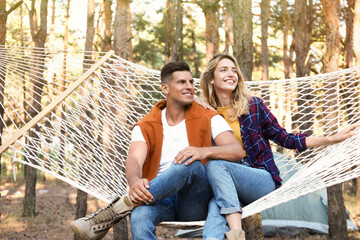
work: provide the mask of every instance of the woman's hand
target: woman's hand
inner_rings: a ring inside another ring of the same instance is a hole
[[[211,111],[216,111],[213,107],[203,100],[202,99],[195,96],[194,99],[195,102],[206,109],[213,110]]]
[[[334,143],[340,142],[344,140],[345,140],[350,137],[354,135],[356,133],[353,130],[358,127],[360,127],[360,123],[356,123],[358,124],[353,124],[346,127],[342,130],[336,134],[332,136],[331,136],[333,144]]]

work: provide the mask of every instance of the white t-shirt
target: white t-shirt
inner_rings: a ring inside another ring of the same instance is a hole
[[[166,107],[162,112],[161,118],[163,127],[163,140],[161,156],[159,168],[157,174],[158,175],[167,169],[171,165],[179,151],[180,151],[189,146],[186,128],[185,119],[181,122],[174,126],[169,126],[166,120]],[[215,139],[216,136],[223,132],[228,131],[232,131],[230,127],[224,118],[220,115],[216,115],[211,118],[211,131],[212,139]],[[146,142],[140,128],[137,124],[132,131],[132,137],[131,142],[138,141]]]

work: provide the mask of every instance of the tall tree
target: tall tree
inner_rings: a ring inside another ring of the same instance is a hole
[[[165,64],[171,61],[171,55],[173,47],[174,42],[173,40],[174,32],[174,28],[175,12],[176,0],[167,0],[166,2],[165,21],[166,32],[165,37]]]
[[[262,76],[262,81],[265,81],[269,80],[269,58],[268,37],[268,31],[270,12],[270,0],[262,0],[260,5],[261,9],[261,54]],[[262,90],[262,98],[267,102],[270,98],[269,89],[264,87]]]
[[[269,58],[268,37],[268,31],[270,12],[270,0],[262,0],[260,5],[261,7],[261,52],[262,72],[262,80],[265,81],[269,80]]]
[[[354,51],[356,59],[356,65],[359,66],[360,66],[360,26],[360,0],[355,0],[354,9],[354,24],[353,28],[354,30],[353,35]]]
[[[346,12],[347,13],[346,18],[346,37],[344,46],[345,50],[345,66],[346,68],[355,66],[354,65],[354,56],[353,39],[354,27],[353,29],[354,21],[354,14],[355,0],[347,0],[347,4],[348,4]]]
[[[227,13],[233,20],[234,45],[233,47],[234,55],[239,63],[242,72],[246,81],[252,80],[253,60],[253,43],[252,39],[253,35],[252,8],[252,0],[223,0],[225,8]]]
[[[171,59],[172,61],[176,61],[183,60],[183,15],[184,17],[183,1],[181,0],[176,0],[175,17],[175,31],[173,41],[173,47],[171,53]]]
[[[38,27],[38,20],[35,7],[35,0],[31,0],[31,8],[29,12],[30,28],[32,39],[36,48],[37,48],[33,55],[39,56],[35,59],[31,59],[32,63],[31,64],[30,75],[33,76],[30,86],[30,97],[31,95],[30,103],[32,107],[29,110],[29,114],[31,118],[35,117],[41,110],[41,99],[44,85],[43,74],[45,53],[44,48],[47,35],[47,14],[48,0],[41,0],[40,7],[40,24]],[[25,178],[26,180],[25,195],[23,203],[23,216],[35,216],[36,214],[35,210],[36,204],[36,169],[25,165]],[[40,142],[36,133],[39,131],[39,126],[35,124],[35,131],[30,131],[28,140],[27,145],[31,145],[29,152],[30,152],[30,161],[36,164],[32,159],[37,158],[37,152],[33,149],[37,149]],[[29,138],[33,140],[29,143]]]
[[[338,70],[341,46],[340,45],[341,40],[340,35],[340,15],[339,17],[340,9],[340,0],[321,0],[326,21],[326,49],[323,60],[324,62],[324,68],[325,72],[330,72]],[[347,235],[346,214],[341,184],[338,184],[327,188],[328,204],[329,239],[344,239]],[[325,120],[330,128],[336,128],[337,118],[337,112],[335,108],[337,99],[336,94],[336,80],[330,80],[326,85],[328,89],[326,95],[324,96],[325,100],[324,108],[326,109]]]
[[[312,0],[295,0],[294,27],[295,25],[294,36],[295,42],[296,64],[296,77],[310,76],[310,62],[308,57],[310,48],[311,42],[313,19],[313,7]]]
[[[283,40],[283,47],[284,75],[285,79],[289,79],[291,74],[292,74],[293,69],[292,68],[292,60],[290,56],[290,52],[288,40],[290,28],[291,28],[291,20],[289,11],[287,7],[287,0],[282,0],[282,8],[284,16],[284,21]]]
[[[233,25],[234,43],[233,47],[234,55],[237,60],[238,61],[245,80],[250,81],[252,80],[253,61],[253,43],[252,38],[253,32],[252,27],[252,1],[248,0],[223,0],[227,15],[233,19]],[[250,240],[252,239],[256,240],[263,239],[263,233],[261,219],[261,214],[257,214],[243,219],[244,228],[246,232],[246,238]]]
[[[66,12],[65,21],[64,26],[65,24],[63,43],[64,52],[63,53],[62,74],[61,82],[59,86],[59,88],[60,92],[64,92],[66,89],[67,64],[67,53],[69,42],[69,26],[70,0],[67,0],[67,4],[65,6]],[[61,158],[64,158],[64,154],[65,150],[64,151],[65,140],[64,138],[66,133],[65,131],[65,127],[61,127],[60,130],[60,142],[59,153]],[[60,115],[61,120],[61,124],[62,126],[65,118],[64,112],[65,110],[65,106],[63,103],[61,106],[61,111]],[[63,163],[60,163],[59,166],[62,170],[63,166]],[[62,175],[62,172],[59,172],[60,175]]]
[[[191,43],[192,53],[192,59],[194,63],[194,77],[195,77],[199,78],[201,73],[200,72],[199,68],[200,66],[200,58],[196,44],[196,37],[195,30],[196,29],[192,28],[188,30],[190,33],[190,37],[192,44]],[[189,7],[187,10],[187,17],[189,21],[189,25],[191,26],[195,26],[196,24],[193,17],[193,9]]]
[[[213,55],[219,52],[219,49],[220,39],[218,30],[219,26],[219,10],[220,6],[219,4],[219,0],[196,0],[196,2],[202,9],[204,13],[205,17],[205,31],[206,49],[206,53],[207,63],[213,56]]]
[[[132,61],[133,59],[133,54],[131,40],[132,36],[131,31],[131,19],[130,6],[131,0],[117,0],[114,27],[114,40],[115,54],[127,60]],[[114,89],[119,97],[117,101],[117,106],[123,111],[116,111],[117,121],[121,121],[121,119],[126,119],[127,112],[125,109],[127,108],[124,103],[126,99],[126,91],[123,87]],[[127,240],[128,238],[127,218],[124,218],[115,225],[114,226],[114,240]],[[115,150],[123,155],[125,154],[121,148],[117,147]],[[120,129],[114,129],[115,133],[121,131]],[[115,159],[115,161],[120,161],[120,159]],[[121,85],[126,86],[125,82]],[[114,137],[112,141],[116,141]],[[121,170],[125,172],[125,168]],[[114,144],[116,147],[117,145],[115,142]],[[117,156],[116,154],[113,156]],[[119,135],[120,133],[116,134]]]
[[[296,60],[296,76],[299,77],[310,76],[310,62],[309,60],[312,31],[313,21],[313,4],[312,0],[295,0],[294,26],[295,26],[294,32]],[[299,83],[299,93],[301,94],[298,99],[298,112],[308,113],[303,115],[304,117],[300,126],[300,130],[306,133],[310,136],[312,134],[313,120],[313,115],[311,112],[312,107],[311,100],[311,86],[307,82]],[[295,118],[298,115],[294,114]],[[296,122],[297,118],[293,120]]]
[[[93,51],[93,44],[95,32],[95,0],[88,0],[87,11],[87,26],[86,30],[85,51],[83,65],[83,72],[85,72],[87,65],[91,64],[92,56],[85,53]],[[87,193],[77,188],[76,209],[75,219],[77,219],[85,216],[87,211]],[[86,122],[86,119],[91,119],[91,114],[89,110],[84,111],[88,118],[83,117],[82,121]],[[74,233],[74,239],[77,240],[80,238]],[[88,87],[93,84],[85,84],[85,87]],[[86,93],[82,93],[83,97]],[[87,81],[91,81],[89,78]]]
[[[112,0],[103,0],[103,9],[102,20],[103,32],[101,45],[101,49],[103,52],[107,52],[111,50],[111,35],[112,15],[112,9],[111,11]]]
[[[223,8],[224,14],[224,18],[225,36],[225,45],[224,52],[226,53],[230,53],[230,47],[233,47],[234,42],[233,27],[233,21],[232,17],[228,14],[227,13],[225,8]]]
[[[6,0],[0,0],[0,45],[5,45],[6,35],[6,26],[8,15],[11,13],[18,7],[23,3],[23,0],[19,1],[14,4],[7,10],[6,9]]]
[[[130,6],[131,0],[117,0],[114,27],[114,42],[115,54],[129,61],[133,61],[133,55],[131,39],[132,39],[131,26],[131,19]]]
[[[355,0],[354,9],[354,16],[353,35],[353,41],[354,45],[353,45],[355,57],[356,57],[356,65],[359,66],[360,66],[360,0]],[[360,177],[358,177],[356,183],[356,199],[360,199]]]
[[[24,2],[22,0],[11,6],[9,10],[6,10],[6,0],[0,0],[0,59],[4,59],[3,53],[4,54],[5,52],[4,47],[6,40],[6,31],[7,27],[6,26],[8,15],[12,12]],[[4,106],[3,101],[4,103],[4,95],[6,66],[5,63],[1,63],[0,66],[0,118],[3,119],[4,113],[5,110],[3,106]],[[0,122],[0,145],[2,145],[2,140],[4,124],[1,120]],[[1,159],[1,154],[0,157]]]

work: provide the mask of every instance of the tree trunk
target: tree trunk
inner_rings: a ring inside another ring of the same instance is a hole
[[[355,43],[353,47],[354,48],[354,52],[356,59],[356,65],[359,66],[360,66],[360,0],[355,0],[354,9],[354,14],[353,39],[353,43]],[[360,206],[360,176],[356,181],[356,197],[358,206]]]
[[[212,0],[210,1],[204,1],[200,4],[199,4],[203,11],[205,16],[205,26],[206,24],[205,30],[206,50],[206,54],[207,62],[217,53],[219,52],[219,36],[218,29],[219,17],[218,13],[219,7],[219,1],[217,0]]]
[[[103,23],[103,33],[102,40],[101,49],[103,52],[107,52],[111,50],[111,34],[112,14],[112,9],[111,11],[112,0],[103,0],[103,8],[104,6],[102,19]]]
[[[268,81],[269,79],[269,59],[268,38],[268,29],[270,13],[270,0],[262,0],[260,6],[261,4],[261,47],[262,51],[261,51],[262,73],[262,81]],[[265,87],[261,89],[262,95],[262,97],[266,103],[270,100],[270,93],[268,88],[266,87]]]
[[[193,54],[192,55],[192,59],[194,63],[194,69],[193,76],[197,78],[199,78],[201,74],[200,69],[199,71],[201,61],[199,56],[196,44],[196,39],[195,32],[194,28],[190,28],[192,29],[189,29],[190,33],[190,37],[192,42],[192,50]],[[192,14],[193,10],[190,8],[188,8],[187,13],[189,21],[190,26],[195,26],[196,23],[195,22],[192,16]]]
[[[7,19],[8,15],[12,12],[23,3],[23,0],[17,2],[13,4],[12,5],[7,11],[6,8],[6,0],[0,0],[0,45],[5,45],[6,37],[6,27]]]
[[[29,15],[31,35],[34,43],[37,48],[37,61],[32,62],[30,72],[34,78],[31,83],[30,92],[31,99],[30,103],[32,107],[29,111],[29,114],[31,118],[35,117],[41,110],[41,100],[43,88],[44,87],[43,72],[41,69],[44,69],[44,57],[45,55],[44,48],[47,35],[47,14],[48,0],[41,0],[40,9],[40,26],[38,29],[35,5],[35,0],[32,0]],[[23,211],[22,215],[26,217],[35,216],[36,200],[36,169],[25,165],[25,178],[26,180],[25,195],[23,203]],[[38,125],[35,125],[35,131],[29,131],[29,138],[35,140],[31,149],[37,149],[40,142],[36,134],[39,129]],[[36,163],[32,160],[38,157],[36,151],[30,150],[30,161],[34,164]]]
[[[294,35],[295,42],[296,64],[296,77],[310,76],[310,70],[309,53],[311,41],[311,37],[313,21],[312,10],[312,0],[295,0],[295,17],[294,24],[295,28]],[[309,2],[309,5],[306,3]]]
[[[310,48],[312,31],[313,19],[313,10],[312,0],[305,1],[303,0],[295,0],[295,19],[294,23],[295,27],[294,35],[295,41],[296,65],[296,76],[299,77],[310,76],[310,69],[309,52]],[[313,121],[312,107],[311,98],[311,87],[309,83],[305,82],[303,83],[299,83],[298,90],[299,94],[298,103],[298,112],[304,113],[305,118],[302,118],[302,123],[300,126],[300,131],[308,134],[308,136],[312,135]],[[295,113],[293,121],[297,122],[297,116]],[[309,5],[306,3],[309,2]]]
[[[230,47],[234,48],[233,47],[234,42],[233,25],[233,20],[231,16],[227,13],[225,8],[223,9],[224,13],[224,17],[225,33],[225,46],[224,53],[230,53]]]
[[[289,79],[292,73],[291,71],[292,61],[290,55],[290,53],[288,41],[289,32],[291,27],[291,20],[289,12],[287,8],[287,0],[282,0],[282,7],[284,14],[284,22],[285,26],[284,28],[283,47],[284,75],[285,79]]]
[[[252,5],[252,1],[248,0],[241,1],[235,0],[224,0],[224,4],[227,13],[232,19],[236,19],[236,21],[233,21],[234,45],[233,47],[234,55],[238,62],[241,70],[244,76],[245,80],[251,81],[252,77],[253,61],[252,20],[252,13],[251,9]],[[256,240],[263,239],[263,233],[261,219],[261,214],[256,214],[243,219],[244,230],[246,231],[246,239],[250,240],[252,239]]]
[[[252,39],[253,35],[252,16],[252,1],[248,0],[238,1],[240,0],[223,0],[226,11],[232,18],[237,20],[233,22],[234,44],[233,48],[235,57],[239,63],[242,72],[246,81],[252,81],[253,59],[253,43]]]
[[[353,42],[354,38],[354,18],[355,0],[347,0],[346,23],[346,37],[344,46],[345,52],[345,68],[349,68],[354,67],[354,56],[355,58],[354,50],[354,46]],[[348,112],[347,110],[348,118],[349,119],[353,119],[355,112],[348,110],[353,109],[358,107],[359,103],[353,104],[348,102],[347,106]],[[357,194],[357,180],[360,179],[360,178],[350,180],[353,184],[353,193]],[[350,82],[352,83],[347,83],[347,89],[354,89],[356,88],[358,84],[354,82]],[[350,95],[346,93],[345,94],[345,99],[350,97]],[[358,92],[356,97],[359,98],[359,94]]]
[[[262,72],[262,80],[265,81],[269,80],[269,59],[268,38],[268,29],[270,13],[270,0],[262,0],[260,6],[261,4],[261,52]]]
[[[354,52],[356,59],[356,65],[359,66],[360,66],[360,0],[355,0],[354,13],[354,24],[353,28],[354,30],[353,34]]]
[[[348,5],[347,9],[346,24],[346,32],[345,47],[344,45],[345,51],[345,68],[349,68],[354,66],[354,61],[353,36],[354,28],[353,30],[354,18],[354,12],[355,0],[347,0]]]
[[[176,13],[175,24],[175,34],[173,40],[173,46],[171,56],[172,61],[176,61],[183,60],[183,17],[184,13],[183,8],[183,4],[182,0],[177,0],[175,15]]]
[[[114,40],[115,54],[127,60],[132,61],[133,59],[131,39],[132,39],[131,28],[131,21],[130,6],[131,0],[117,0],[114,28]]]
[[[5,53],[3,45],[5,45],[6,39],[6,28],[7,18],[9,14],[22,4],[23,1],[20,1],[15,4],[7,11],[6,8],[6,0],[0,0],[0,59],[4,59],[3,53],[4,54]],[[4,113],[5,110],[3,106],[4,99],[5,77],[6,79],[6,64],[1,62],[0,67],[0,118],[3,119]],[[0,145],[2,145],[2,138],[3,134],[4,124],[1,120],[0,123]],[[1,176],[1,172],[0,170],[0,174]],[[1,154],[0,157],[1,159]]]
[[[88,0],[87,11],[87,27],[86,31],[85,50],[84,48],[86,54],[86,52],[90,52],[94,49],[92,49],[95,32],[95,0]],[[76,209],[75,219],[77,219],[85,216],[87,211],[87,193],[77,188]],[[86,72],[86,65],[91,64],[91,54],[90,56],[85,54],[84,56],[83,67],[83,72]],[[90,113],[87,109],[85,112],[88,117],[91,118]],[[75,233],[74,236],[74,240],[80,240],[80,239]],[[84,117],[81,121],[86,121]],[[80,94],[84,96],[84,93]],[[89,85],[84,85],[87,86]]]
[[[67,0],[66,11],[65,22],[65,26],[63,42],[63,46],[64,50],[63,54],[62,73],[62,77],[61,82],[59,86],[59,89],[61,93],[65,91],[66,89],[67,64],[67,54],[68,46],[69,26],[69,22],[70,0]],[[61,114],[60,112],[61,120],[60,137],[59,154],[61,159],[64,159],[65,147],[65,127],[62,126],[65,118],[64,112],[65,110],[65,106],[63,103],[61,106]],[[60,162],[59,167],[61,169],[59,173],[60,176],[64,176],[61,170],[63,169],[63,163]]]
[[[6,0],[0,0],[0,59],[4,59],[6,57],[4,56],[5,50],[3,46],[4,44],[5,46],[6,32],[7,13],[6,8]],[[4,108],[4,103],[3,105],[4,99],[5,78],[6,76],[6,65],[4,64],[0,64],[0,116],[2,120],[3,118],[5,109]],[[0,121],[0,145],[2,145],[2,140],[4,125],[3,121]],[[1,154],[0,157],[1,159]],[[1,170],[0,173],[1,175]]]
[[[262,225],[262,220],[261,215],[262,214],[258,213],[257,214],[250,216],[244,219],[243,220],[243,228],[245,232],[246,238],[248,240],[259,240],[264,239]]]
[[[55,17],[56,7],[56,0],[52,0],[52,6],[51,10],[52,10],[51,16],[51,20],[49,36],[49,48],[54,49],[55,47],[55,21],[56,15]]]
[[[166,3],[166,8],[165,17],[166,23],[165,21],[166,26],[165,43],[165,64],[169,63],[171,59],[172,52],[174,40],[173,41],[174,33],[174,25],[176,0],[167,0]]]
[[[130,6],[131,0],[117,0],[117,5],[115,18],[114,31],[114,43],[117,55],[127,60],[132,61],[133,52],[131,42],[131,29]],[[113,227],[114,231],[114,240],[127,240],[128,238],[127,218],[124,218]],[[123,111],[116,112],[117,117],[116,121],[121,121],[121,119],[126,119],[127,112],[125,111],[126,107],[124,104],[126,97],[126,91],[123,89],[114,89],[114,91],[118,91],[119,100],[118,101],[117,106],[123,110]],[[122,149],[116,148],[119,153],[125,154]],[[114,129],[114,131],[120,131],[120,129]],[[120,159],[115,159],[115,161],[120,161]],[[121,169],[124,171],[126,169]],[[123,30],[126,29],[126,31]]]
[[[326,29],[326,50],[324,56],[324,68],[325,72],[337,71],[339,62],[341,45],[340,47],[340,19],[339,15],[340,11],[340,5],[339,0],[321,0],[325,17]],[[329,239],[345,239],[347,235],[346,214],[341,184],[338,184],[327,188],[328,202]],[[330,126],[335,129],[337,125],[337,114],[336,109],[332,106],[336,106],[337,101],[336,94],[336,81],[327,83],[327,85],[331,90],[324,96],[325,100],[324,108],[329,113],[324,116],[326,123]]]

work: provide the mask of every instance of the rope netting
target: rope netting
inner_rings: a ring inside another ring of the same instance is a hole
[[[127,193],[127,183],[124,172],[126,156],[130,141],[132,126],[148,112],[157,101],[164,98],[160,88],[159,72],[127,61],[108,53],[54,50],[48,49],[0,46],[0,88],[5,89],[2,94],[4,115],[1,121],[4,126],[1,149],[2,158],[25,164],[52,175],[108,203],[116,197]],[[290,132],[306,132],[309,136],[332,135],[345,126],[360,121],[360,67],[330,73],[295,79],[246,82],[255,95],[262,98],[283,127]],[[325,147],[310,149],[300,154],[274,145],[272,150],[285,154],[279,165],[283,176],[292,175],[282,187],[244,208],[244,217],[260,212],[271,207],[326,187],[352,179],[360,176],[360,132],[357,130],[354,136],[341,143]],[[199,95],[199,82],[196,78],[196,91]]]

